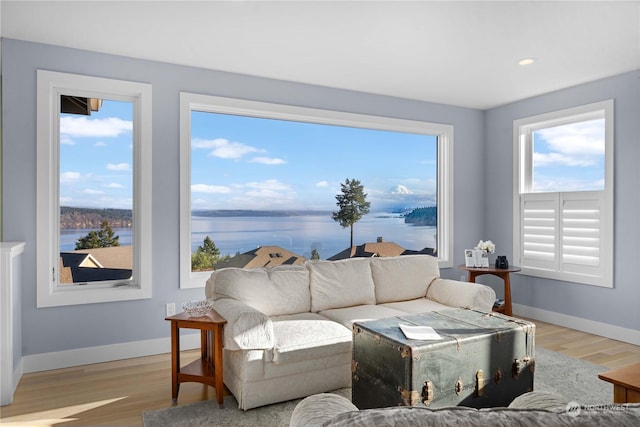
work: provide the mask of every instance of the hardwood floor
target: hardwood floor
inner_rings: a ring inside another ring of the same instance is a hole
[[[171,407],[170,354],[152,356],[69,368],[23,375],[12,404],[0,408],[0,423],[4,426],[44,426],[51,425],[80,426],[95,425],[142,426],[142,411]],[[614,369],[640,361],[640,346],[633,345],[541,322],[536,321],[536,346],[559,352]],[[204,400],[215,400],[215,389],[196,383],[181,384],[177,406]],[[183,365],[199,357],[199,349],[181,353]]]

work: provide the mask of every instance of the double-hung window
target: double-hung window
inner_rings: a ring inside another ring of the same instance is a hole
[[[405,253],[427,253],[438,257],[441,266],[451,266],[452,194],[452,162],[453,126],[447,125],[241,100],[186,93],[181,93],[181,287],[203,287],[212,270],[227,266],[270,267],[285,264],[298,264],[309,259],[341,259],[349,256],[349,250],[384,256]],[[336,197],[346,179],[360,181],[371,204],[370,211],[354,224],[354,243],[350,250],[349,231],[332,219],[332,212],[337,211]]]
[[[38,70],[37,78],[37,307],[44,307],[151,298],[151,86],[147,84]]]
[[[514,121],[515,160],[514,195],[514,259],[524,274],[579,283],[613,288],[613,161],[614,145],[613,100],[600,102]]]

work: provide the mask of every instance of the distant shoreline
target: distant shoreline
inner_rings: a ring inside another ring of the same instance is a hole
[[[226,210],[192,210],[192,216],[199,217],[282,217],[305,216],[318,216],[331,215],[333,211],[305,210]]]
[[[69,230],[80,229],[98,229],[103,221],[107,220],[112,228],[130,228],[132,224],[132,213],[130,209],[107,209],[89,208],[61,207],[60,224],[61,229]],[[233,209],[204,209],[202,210],[192,210],[192,217],[211,218],[249,217],[256,218],[278,218],[312,216],[332,216],[333,210],[302,210],[298,209],[268,210]],[[390,212],[382,212],[372,213],[373,216],[380,218],[405,218],[405,222],[415,225],[436,225],[435,218],[411,218],[411,212],[424,208],[415,208],[413,209],[395,209]]]

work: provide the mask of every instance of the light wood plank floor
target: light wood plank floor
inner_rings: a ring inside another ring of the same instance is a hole
[[[69,368],[24,375],[18,387],[12,404],[0,408],[0,424],[7,426],[61,425],[66,426],[93,425],[142,426],[142,411],[171,407],[170,354],[152,356]],[[551,350],[592,362],[612,369],[634,363],[640,362],[640,346],[633,345],[541,322],[536,321],[536,346]],[[215,389],[195,383],[186,383],[181,385],[177,406],[204,400],[215,400]],[[199,351],[193,350],[181,353],[183,365],[199,357]]]

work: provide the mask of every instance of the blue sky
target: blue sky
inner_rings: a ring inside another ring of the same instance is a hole
[[[604,119],[597,119],[543,129],[534,132],[533,136],[534,146],[533,162],[534,166],[534,177],[533,188],[535,192],[558,191],[587,191],[604,189],[604,170],[605,148]]]
[[[263,119],[199,112],[192,112],[192,209],[307,209],[334,210],[341,183],[347,178],[360,180],[372,204],[372,212],[434,205],[436,200],[436,139],[432,136]],[[99,111],[88,116],[62,115],[60,123],[60,203],[64,206],[131,209],[132,202],[132,104],[106,100]],[[534,134],[534,191],[602,190],[604,178],[604,142],[603,119],[538,130]]]
[[[90,116],[62,114],[60,122],[60,206],[132,209],[132,166],[133,162],[132,145],[132,103],[105,100],[98,112],[93,112]]]
[[[360,180],[372,204],[371,211],[384,211],[392,208],[430,206],[435,204],[436,178],[436,139],[431,136],[245,117],[201,112],[192,112],[192,209],[311,209],[334,210],[341,183],[347,178]]]

